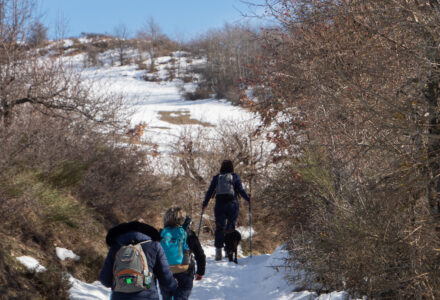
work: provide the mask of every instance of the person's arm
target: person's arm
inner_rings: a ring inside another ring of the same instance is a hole
[[[113,281],[113,268],[114,260],[116,252],[117,251],[115,247],[110,247],[109,251],[105,260],[104,265],[100,273],[99,280],[105,287],[112,287]]]
[[[249,202],[250,200],[250,198],[245,191],[242,185],[242,182],[240,176],[237,174],[235,174],[236,179],[235,180],[235,184],[234,184],[237,191],[245,200]]]
[[[164,252],[162,247],[159,242],[154,242],[157,250],[156,261],[155,265],[153,268],[153,272],[156,276],[159,281],[161,287],[171,292],[175,291],[177,287],[177,283],[171,271],[170,271],[168,263]]]
[[[196,235],[193,230],[188,230],[188,237],[187,241],[189,249],[194,253],[195,261],[196,259],[197,269],[196,274],[202,276],[205,274],[206,258],[204,251],[197,236]]]
[[[203,202],[202,207],[205,208],[208,204],[215,191],[216,186],[217,182],[217,179],[218,175],[217,175],[212,178],[212,179],[209,187],[206,193],[205,198]]]

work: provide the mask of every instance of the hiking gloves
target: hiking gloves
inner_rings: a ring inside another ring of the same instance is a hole
[[[195,274],[195,280],[197,281],[202,280],[203,276],[198,274]]]

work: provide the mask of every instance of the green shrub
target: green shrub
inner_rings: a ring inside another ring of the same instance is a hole
[[[65,161],[55,168],[48,174],[41,174],[39,179],[43,179],[43,178],[53,186],[59,188],[65,188],[74,186],[82,179],[90,164],[85,162],[77,161]]]
[[[54,189],[42,186],[38,192],[38,196],[44,208],[44,220],[49,223],[63,223],[73,228],[77,228],[78,224],[75,220],[80,220],[85,214],[85,209],[78,204],[74,202],[72,198],[61,195],[60,192]]]

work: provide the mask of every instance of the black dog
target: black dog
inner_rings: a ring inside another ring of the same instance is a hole
[[[239,243],[241,239],[241,234],[236,230],[226,230],[224,239],[226,255],[228,256],[229,261],[233,261],[237,264],[238,264],[237,255],[237,250]],[[235,258],[233,260],[233,258],[234,253],[235,254]]]

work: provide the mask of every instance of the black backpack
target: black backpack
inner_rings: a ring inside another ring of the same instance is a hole
[[[224,174],[219,174],[218,176],[218,180],[216,188],[216,199],[219,200],[231,201],[233,200],[235,195],[235,191],[233,181],[233,177],[232,173],[228,173]]]

